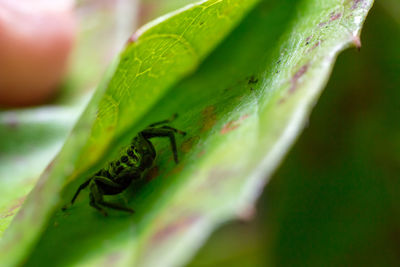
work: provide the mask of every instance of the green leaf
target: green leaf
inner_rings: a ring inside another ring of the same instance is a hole
[[[146,27],[132,38],[130,43],[110,69],[64,147],[53,163],[43,175],[4,237],[0,246],[0,261],[9,264],[24,262],[28,265],[37,265],[49,262],[53,265],[97,265],[102,264],[146,266],[170,266],[184,264],[216,226],[229,219],[250,216],[256,199],[267,179],[288,149],[301,129],[329,74],[338,52],[352,44],[359,44],[359,32],[372,1],[307,0],[301,1],[266,1],[259,4],[245,19],[241,20],[256,1],[202,1]],[[158,157],[144,184],[131,187],[120,199],[137,211],[132,217],[115,211],[105,218],[88,206],[87,195],[82,194],[75,205],[64,213],[59,208],[68,202],[79,185],[91,174],[108,161],[117,157],[121,148],[146,125],[169,117],[178,112],[179,118],[171,125],[188,133],[185,138],[178,137],[180,162],[177,166],[173,163],[168,143],[161,140],[155,141]],[[214,49],[222,39],[226,40]]]
[[[40,174],[46,166],[57,153],[60,149],[79,113],[79,108],[75,107],[46,107],[21,110],[7,111],[3,111],[0,115],[0,181],[0,237],[18,211],[26,196],[33,187]]]

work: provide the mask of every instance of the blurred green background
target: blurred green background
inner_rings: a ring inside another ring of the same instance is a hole
[[[400,1],[382,0],[376,2],[367,19],[362,34],[362,48],[360,52],[355,49],[347,50],[339,56],[328,84],[310,118],[309,123],[266,188],[259,202],[254,220],[247,222],[235,222],[224,226],[216,232],[188,266],[378,266],[400,266],[400,68]]]

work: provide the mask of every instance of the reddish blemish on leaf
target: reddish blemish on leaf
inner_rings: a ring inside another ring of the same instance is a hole
[[[181,164],[179,165],[174,168],[169,172],[168,173],[166,176],[174,175],[180,173],[183,169],[184,167],[185,166]]]
[[[51,172],[49,171],[53,168],[55,160],[54,158],[46,167],[44,171],[46,173]]]
[[[132,35],[129,39],[128,38],[127,45],[129,45],[137,41],[140,35],[136,32],[133,34]]]
[[[318,47],[321,43],[320,39],[319,41],[318,41],[310,48],[309,49],[307,52],[308,53],[312,52],[312,51]]]
[[[198,142],[199,138],[198,136],[193,136],[195,137],[192,137],[184,141],[181,145],[181,151],[185,153],[191,152],[190,151],[194,145]]]
[[[203,121],[203,125],[201,129],[201,132],[205,132],[211,129],[215,124],[217,120],[217,118],[215,112],[215,107],[213,106],[208,106],[202,111]]]
[[[313,35],[311,35],[307,37],[306,40],[306,45],[308,45],[309,44],[311,39],[312,39]]]
[[[146,176],[146,181],[150,181],[158,177],[159,173],[159,170],[157,166],[155,166],[151,168],[148,172]]]
[[[242,116],[241,117],[240,119],[241,121],[247,119],[249,116],[250,115],[246,114]]]
[[[224,125],[220,132],[221,134],[225,134],[230,132],[234,130],[239,127],[242,121],[249,117],[250,116],[246,114],[239,118],[239,120],[234,121],[230,121]]]
[[[337,20],[337,19],[341,18],[342,14],[340,13],[334,13],[334,12],[330,14],[330,16],[329,21],[324,21],[318,24],[319,27],[323,27],[327,25],[330,22]]]
[[[330,21],[334,21],[340,18],[341,18],[342,14],[340,13],[332,13],[330,17]]]
[[[166,225],[155,233],[151,240],[151,243],[158,243],[163,241],[173,235],[186,229],[197,221],[201,218],[199,215],[195,214],[190,214],[192,215],[187,215],[183,217],[178,218],[178,220],[172,222]]]
[[[11,216],[14,215],[21,206],[25,200],[26,196],[24,196],[22,197],[17,199],[15,204],[10,207],[7,211],[2,214],[0,214],[0,218],[6,218]]]
[[[222,129],[221,130],[221,134],[225,134],[236,129],[236,128],[240,126],[235,122],[237,121],[231,121],[227,123],[226,123]]]
[[[353,10],[357,8],[360,2],[361,3],[364,1],[362,0],[354,0],[353,3],[351,10],[352,9]]]
[[[202,157],[205,153],[205,150],[201,150],[197,155],[198,158]]]
[[[293,75],[293,76],[291,80],[291,86],[289,90],[290,93],[292,93],[296,90],[298,86],[298,82],[301,77],[306,73],[309,67],[309,63],[308,63],[304,65]]]

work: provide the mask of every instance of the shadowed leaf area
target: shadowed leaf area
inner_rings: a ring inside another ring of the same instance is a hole
[[[44,173],[4,236],[0,245],[0,260],[10,264],[21,263],[32,266],[48,263],[59,266],[65,266],[73,264],[127,266],[168,266],[185,264],[216,226],[230,219],[251,217],[254,203],[266,181],[301,129],[329,74],[338,52],[350,45],[359,45],[359,30],[373,1],[313,1],[270,1],[221,0],[200,2],[146,27],[132,36],[129,42],[107,73],[61,151]],[[129,206],[137,212],[133,215],[111,210],[106,218],[88,206],[88,192],[84,191],[73,205],[64,212],[59,209],[70,201],[78,186],[106,163],[121,156],[122,150],[136,134],[150,124],[171,117],[175,112],[179,116],[170,125],[188,133],[185,137],[177,136],[179,164],[175,164],[167,140],[154,140],[157,153],[155,164],[143,181],[132,185],[125,193],[107,199]]]
[[[399,103],[400,95],[398,88],[400,81],[400,53],[398,49],[400,42],[400,26],[387,12],[387,2],[381,1],[372,9],[364,27],[362,36],[363,46],[360,52],[351,49],[339,56],[329,83],[311,116],[308,126],[272,179],[259,201],[255,220],[251,223],[231,224],[218,230],[196,256],[189,266],[360,266],[400,266],[399,249],[400,213],[399,205],[400,173],[400,126],[397,122],[400,115]],[[382,41],[386,36],[390,36],[390,41]]]

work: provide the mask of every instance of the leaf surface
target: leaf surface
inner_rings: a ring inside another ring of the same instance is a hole
[[[75,107],[45,107],[43,108],[34,108],[22,110],[8,111],[3,111],[0,115],[0,196],[0,236],[1,236],[24,201],[26,196],[35,184],[37,178],[46,166],[57,153],[60,149],[79,113],[79,108]]]
[[[242,20],[256,1],[222,1],[205,1],[188,7],[149,25],[132,37],[131,41],[110,69],[61,152],[45,173],[9,229],[1,245],[0,259],[12,263],[24,261],[28,266],[50,261],[53,265],[99,265],[172,266],[184,264],[216,226],[229,219],[251,217],[254,202],[271,174],[298,134],[327,79],[338,52],[352,44],[358,45],[361,26],[373,1],[306,0],[302,1],[262,1]],[[88,206],[87,194],[82,194],[75,205],[66,212],[60,211],[60,207],[69,201],[77,188],[87,177],[109,161],[118,157],[121,149],[146,125],[168,118],[177,112],[179,116],[171,125],[188,133],[185,137],[178,137],[180,163],[175,166],[167,141],[155,140],[158,156],[144,183],[134,185],[122,196],[112,198],[135,209],[136,213],[131,216],[114,211],[106,219]]]

